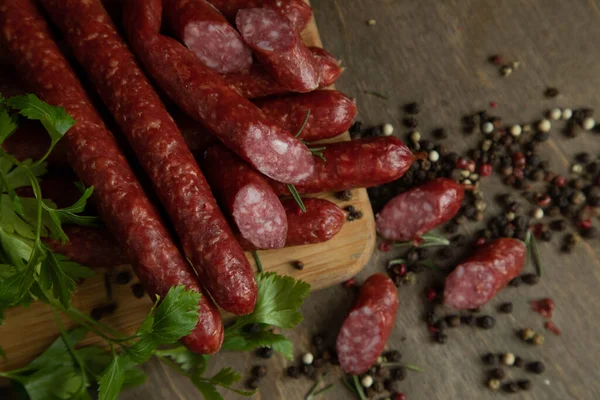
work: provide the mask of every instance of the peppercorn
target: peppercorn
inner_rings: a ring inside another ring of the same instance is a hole
[[[536,274],[532,273],[528,273],[526,274],[522,274],[521,277],[522,280],[525,284],[530,285],[535,285],[539,282],[539,278]]]
[[[137,283],[131,286],[131,288],[132,292],[135,297],[139,299],[143,297],[145,292],[144,288],[143,287],[140,283]]]
[[[252,368],[251,373],[256,379],[259,379],[267,375],[267,370],[266,366],[261,366],[257,365]]]
[[[477,318],[477,324],[480,328],[485,329],[492,329],[495,325],[495,319],[489,315],[485,315]]]
[[[362,129],[362,122],[360,121],[356,121],[349,129],[350,134],[355,133],[360,133]]]
[[[419,124],[418,123],[417,119],[412,117],[406,117],[408,118],[404,118],[403,122],[406,127],[409,128],[413,129],[418,127]]]
[[[325,361],[323,358],[315,358],[313,361],[312,365],[317,369],[321,368],[324,365]]]
[[[516,356],[512,353],[505,353],[501,355],[501,361],[504,365],[511,366],[514,364]]]
[[[501,368],[493,368],[495,369],[491,369],[488,373],[488,376],[493,379],[496,379],[501,380],[505,378],[507,376],[506,375],[505,371]]]
[[[438,251],[438,257],[445,260],[450,258],[453,256],[453,252],[451,248],[449,247],[443,247],[442,249]]]
[[[409,114],[413,114],[414,115],[419,113],[420,112],[420,108],[418,104],[419,103],[413,102],[411,103],[409,103],[404,106],[404,111]]]
[[[341,200],[344,201],[349,201],[352,199],[353,195],[351,190],[343,190],[345,191],[338,192],[336,196]]]
[[[545,366],[542,362],[536,361],[538,362],[532,362],[528,363],[526,367],[528,371],[529,371],[536,374],[540,374],[544,372],[545,370]]]
[[[297,366],[291,366],[287,368],[287,375],[292,378],[296,378],[298,377],[300,372]]]
[[[119,285],[124,285],[128,284],[131,280],[132,276],[131,272],[127,271],[123,271],[119,273],[118,273],[115,278],[115,283]]]
[[[437,343],[442,344],[443,344],[447,343],[448,339],[448,335],[444,332],[442,331],[438,331],[435,335],[435,339]]]
[[[259,347],[256,351],[256,355],[262,358],[268,359],[272,357],[273,353],[273,349],[268,347]]]
[[[375,380],[372,386],[373,390],[377,393],[381,393],[386,390],[385,389],[383,381],[379,380]]]
[[[324,335],[320,333],[316,334],[315,334],[312,339],[312,342],[315,347],[319,352],[323,350],[324,342]]]
[[[513,366],[520,368],[524,366],[525,362],[524,359],[518,356],[514,358],[516,359],[515,360]]]
[[[487,384],[490,389],[494,390],[498,390],[500,387],[500,381],[496,379],[490,379]]]
[[[397,350],[392,350],[385,352],[383,355],[385,359],[389,362],[399,362],[402,356],[400,352]]]
[[[459,230],[459,226],[455,223],[447,223],[445,227],[445,231],[448,233],[454,234],[455,233]]]
[[[582,229],[581,233],[583,237],[590,239],[598,237],[598,229],[595,227],[588,227],[590,228]]]
[[[435,322],[434,327],[440,331],[445,329],[449,326],[444,318],[441,318]]]
[[[545,340],[544,336],[540,334],[536,333],[532,338],[532,343],[538,346],[543,345]]]
[[[487,353],[482,356],[482,360],[484,364],[489,365],[495,365],[497,361],[497,357],[492,353]]]
[[[401,381],[405,379],[406,377],[406,369],[403,367],[398,367],[390,370],[390,378],[395,381]]]
[[[302,261],[297,261],[293,262],[293,267],[298,270],[303,270],[305,265],[304,264]]]
[[[558,96],[559,92],[557,88],[553,87],[549,87],[545,90],[544,95],[545,97],[549,98],[553,98],[557,96]]]
[[[580,129],[578,125],[576,123],[569,121],[566,126],[564,132],[567,137],[573,138],[579,135]]]
[[[531,389],[532,384],[530,380],[526,379],[522,380],[519,380],[517,383],[520,389],[526,391]]]
[[[502,390],[508,393],[515,393],[519,392],[520,389],[517,383],[515,382],[509,382],[502,385]]]
[[[466,326],[475,326],[476,322],[476,318],[474,316],[470,315],[460,316],[461,320],[461,323]]]
[[[510,302],[505,302],[507,303],[502,303],[498,308],[499,312],[504,313],[511,313],[513,310],[513,304]]]
[[[314,378],[316,375],[316,368],[311,364],[302,364],[300,367],[300,372],[304,375],[310,378]]]
[[[247,380],[245,385],[247,389],[254,390],[258,389],[258,386],[259,380],[255,378],[249,378],[251,379]]]
[[[518,276],[509,281],[508,285],[512,287],[519,287],[522,282],[522,278],[519,276]]]
[[[527,341],[531,340],[536,333],[535,332],[535,331],[530,328],[525,328],[520,331],[519,330],[519,335],[523,340]]]
[[[437,322],[437,318],[435,312],[436,311],[432,311],[428,312],[425,318],[425,322],[426,321],[428,325],[432,325],[432,326]]]
[[[407,253],[406,258],[406,260],[410,263],[414,263],[418,261],[419,261],[419,254],[416,249],[412,249]]]

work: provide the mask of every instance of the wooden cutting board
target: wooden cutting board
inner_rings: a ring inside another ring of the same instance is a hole
[[[330,241],[321,244],[301,246],[258,252],[265,270],[292,276],[310,283],[314,291],[337,284],[346,280],[357,274],[369,260],[373,252],[376,238],[374,218],[366,189],[355,189],[351,201],[341,202],[332,193],[318,196],[334,202],[343,208],[351,205],[363,212],[363,218],[352,222],[346,222],[340,233]],[[36,303],[27,308],[18,307],[5,312],[6,321],[0,327],[0,344],[7,354],[7,361],[0,360],[0,370],[9,370],[26,364],[45,349],[53,341],[58,337],[58,332],[49,307]],[[114,276],[119,272],[131,269],[127,266],[98,271],[97,276],[79,285],[78,291],[73,300],[73,306],[88,314],[93,308],[113,302],[118,305],[115,313],[101,320],[122,332],[133,333],[143,320],[151,305],[149,298],[137,299],[132,295],[131,286],[135,280],[126,285],[118,285],[114,283]],[[303,40],[310,46],[323,46],[315,22],[314,17],[302,34]],[[105,276],[107,272],[112,278],[112,299],[108,299],[105,287]],[[85,344],[94,344],[103,342],[98,338],[93,336],[85,340]],[[303,270],[296,270],[291,264],[296,261],[302,261],[305,266]],[[335,140],[348,140],[350,135],[344,134]],[[68,328],[73,326],[70,320],[62,319]],[[249,259],[254,266],[253,256],[247,252]]]

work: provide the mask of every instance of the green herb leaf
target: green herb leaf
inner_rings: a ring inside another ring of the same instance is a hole
[[[185,371],[193,375],[202,376],[206,370],[209,356],[205,355],[201,355],[196,353],[192,353],[183,346],[179,346],[174,348],[157,350],[156,354],[160,357],[167,357],[173,361]]]
[[[392,246],[401,248],[408,247],[415,247],[424,248],[442,246],[448,246],[451,242],[444,236],[429,232],[424,234],[420,237],[421,241],[417,240],[413,240],[401,242],[397,242]]]
[[[305,118],[301,126],[298,131],[295,135],[296,138],[300,136],[307,124],[311,113],[311,110],[308,110],[306,114]]]
[[[42,101],[35,94],[25,94],[27,95],[18,96],[8,99],[7,104],[11,107],[19,111],[19,113],[29,119],[40,121],[51,137],[50,151],[69,129],[74,126],[76,122],[71,116],[67,114],[64,108],[52,106]]]
[[[256,390],[251,391],[241,390],[230,388],[233,384],[241,380],[240,374],[230,368],[224,368],[219,371],[215,376],[209,379],[209,383],[219,386],[236,393],[245,396],[251,396],[256,393]]]
[[[195,387],[201,392],[204,397],[204,400],[223,400],[223,398],[217,390],[215,386],[205,381],[191,378]]]
[[[67,309],[71,306],[71,298],[76,288],[75,281],[63,271],[61,263],[59,262],[54,253],[49,250],[48,248],[41,244],[39,245],[44,249],[46,256],[42,263],[40,271],[45,271],[50,279],[52,284],[51,284],[53,296]]]
[[[304,204],[300,195],[294,185],[288,183],[287,187],[295,201],[296,201],[302,212],[306,212],[306,208]]]
[[[243,329],[234,333],[230,332],[226,332],[225,338],[222,347],[223,350],[238,351],[251,351],[259,347],[269,347],[278,352],[288,359],[293,360],[293,345],[285,336],[264,330],[259,332],[252,333],[243,331]]]
[[[263,268],[262,263],[256,250],[255,249],[252,253],[254,259],[257,266],[257,269],[259,273],[261,273],[263,272]]]
[[[0,112],[0,145],[9,137],[15,132],[18,126],[15,119],[3,108]]]
[[[198,320],[200,293],[185,289],[184,285],[171,288],[163,300],[157,308],[154,316],[153,329],[152,335],[155,340],[159,340],[162,344],[172,343],[189,334],[196,327]]]
[[[101,400],[117,400],[125,380],[125,376],[124,372],[126,369],[126,364],[129,362],[125,356],[115,355],[113,359],[99,380],[98,399]]]

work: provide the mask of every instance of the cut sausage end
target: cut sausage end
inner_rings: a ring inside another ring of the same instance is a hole
[[[385,345],[385,319],[381,312],[378,312],[369,306],[365,306],[354,310],[348,315],[343,324],[337,338],[336,349],[341,367],[345,372],[356,375],[366,372],[377,360]]]
[[[277,197],[273,191],[267,191],[256,185],[249,184],[239,191],[234,202],[233,209],[233,218],[243,238],[247,239],[254,247],[262,249],[275,249],[283,247],[285,244],[287,232],[287,217],[284,209]]]
[[[220,73],[231,73],[243,71],[249,69],[252,62],[251,50],[245,44],[236,31],[230,26],[226,24],[217,24],[211,21],[204,21],[200,22],[189,23],[185,28],[183,34],[183,42],[206,66]]]
[[[474,309],[484,305],[496,291],[495,287],[497,280],[494,271],[480,264],[475,263],[471,264],[467,263],[458,266],[446,279],[444,295],[444,303],[448,306],[457,309]]]
[[[293,32],[288,22],[276,12],[269,9],[254,8],[252,9],[243,9],[238,12],[236,18],[236,25],[245,42],[254,48],[267,52],[283,52],[288,51],[294,47],[297,39],[297,34]]]

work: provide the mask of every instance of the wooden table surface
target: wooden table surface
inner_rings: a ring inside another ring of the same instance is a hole
[[[398,135],[404,136],[402,104],[417,100],[422,106],[419,129],[426,137],[435,128],[443,126],[451,133],[445,142],[452,150],[459,151],[474,145],[478,135],[466,137],[460,133],[460,116],[487,108],[492,101],[499,104],[493,112],[508,122],[523,123],[539,119],[544,111],[552,107],[589,107],[600,109],[600,0],[314,0],[313,6],[325,48],[343,60],[347,70],[336,86],[357,99],[362,121],[366,124],[393,123]],[[600,399],[598,322],[600,318],[600,240],[594,239],[579,246],[568,256],[558,252],[559,238],[555,237],[551,244],[539,243],[545,273],[539,285],[505,290],[486,307],[497,319],[497,327],[489,332],[466,327],[449,331],[449,342],[444,345],[435,344],[421,321],[424,313],[422,293],[427,284],[427,275],[420,275],[418,285],[399,288],[400,310],[388,347],[402,351],[404,361],[425,368],[425,373],[411,372],[399,388],[410,400],[498,398],[507,394],[495,394],[484,387],[485,369],[478,358],[482,353],[510,351],[527,359],[542,359],[548,370],[541,376],[531,376],[535,387],[529,392],[516,395],[521,399]],[[308,348],[312,334],[321,330],[334,337],[351,302],[351,293],[342,287],[333,287],[312,294],[303,307],[305,322],[289,335],[295,343],[297,355]],[[305,378],[294,380],[286,377],[284,370],[288,363],[277,355],[266,361],[249,354],[224,354],[213,357],[209,373],[229,365],[247,376],[255,364],[268,365],[268,377],[262,381],[257,399],[303,399],[312,382]],[[141,387],[124,392],[120,398],[127,400],[197,399],[202,398],[188,381],[157,362],[150,362],[145,368],[149,381]],[[585,133],[574,139],[566,139],[554,128],[551,139],[542,146],[542,153],[549,159],[554,170],[567,174],[573,153],[584,150],[600,153],[600,136]],[[528,301],[551,296],[557,304],[554,320],[564,333],[559,337],[543,330],[543,318],[529,309]],[[503,54],[507,60],[520,60],[520,68],[507,78],[500,77],[497,68],[486,61],[491,54]],[[515,336],[514,331],[527,325],[544,333],[547,341],[540,347],[527,346]],[[360,282],[375,271],[383,271],[385,264],[395,253],[376,253],[358,278]],[[482,186],[487,198],[508,191],[496,178],[488,178]],[[341,383],[323,397],[327,399],[352,399]],[[516,310],[508,316],[497,315],[493,307],[510,299]],[[548,85],[558,88],[561,94],[555,99],[544,99],[543,92]],[[370,95],[365,90],[385,94],[387,101]],[[511,377],[525,377],[525,372],[511,369]],[[497,213],[497,207],[491,201],[488,216]],[[474,232],[478,226],[470,223],[465,232]],[[328,381],[336,382],[336,372],[331,372]],[[376,19],[376,26],[367,26],[368,19]],[[237,395],[225,394],[225,399],[238,399]]]

